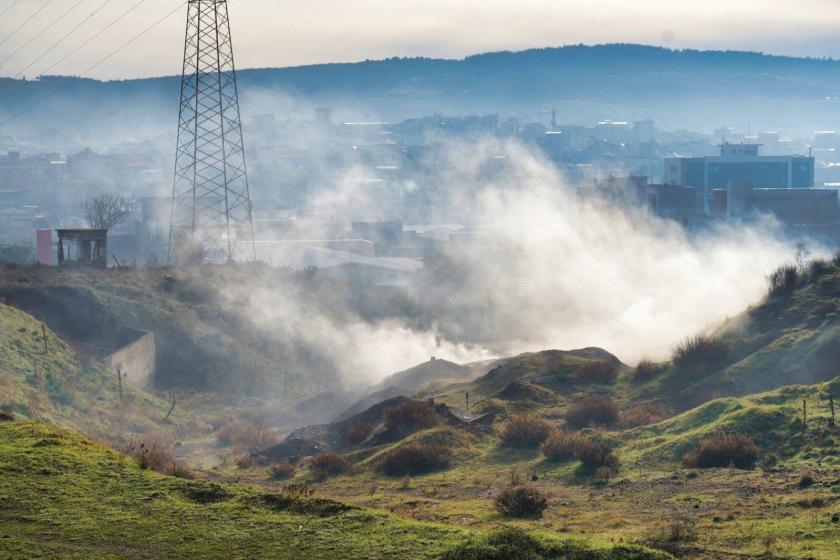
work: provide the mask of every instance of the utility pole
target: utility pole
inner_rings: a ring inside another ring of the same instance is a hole
[[[175,172],[174,176],[168,261],[172,264],[207,259],[218,261],[256,260],[252,213],[246,165],[227,0],[189,0],[188,5],[178,124]]]

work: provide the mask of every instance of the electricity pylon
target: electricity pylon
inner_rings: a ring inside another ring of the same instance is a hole
[[[181,88],[169,245],[169,263],[200,259],[232,261],[255,259],[252,210],[248,183],[227,0],[189,0]]]

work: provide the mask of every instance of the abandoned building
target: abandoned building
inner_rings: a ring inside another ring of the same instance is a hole
[[[59,266],[88,266],[102,268],[107,267],[107,242],[108,230],[100,229],[57,229],[58,240],[57,253]]]

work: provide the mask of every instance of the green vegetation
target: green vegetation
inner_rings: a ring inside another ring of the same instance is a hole
[[[270,491],[246,486],[184,480],[141,469],[134,460],[80,436],[36,421],[0,422],[0,521],[3,537],[0,541],[0,558],[179,558],[248,558],[331,559],[430,558],[489,558],[485,556],[464,556],[467,547],[500,547],[498,536],[472,538],[461,529],[403,520],[385,513],[355,508],[319,496],[303,485]],[[583,558],[657,560],[666,556],[637,548],[634,556],[623,556],[625,548],[591,548],[581,544],[528,536],[520,531],[517,538],[537,541],[546,550],[579,549]]]
[[[123,388],[123,397],[121,402],[116,375],[112,371],[78,352],[32,316],[0,303],[0,408],[24,417],[41,418],[84,432],[99,438],[113,440],[158,428],[167,410],[166,402],[127,384]]]

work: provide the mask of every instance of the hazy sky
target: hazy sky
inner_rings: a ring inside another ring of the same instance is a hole
[[[777,54],[840,57],[840,0],[601,0],[586,2],[570,0],[230,0],[230,9],[238,67],[282,66],[400,56],[458,57],[484,51],[561,45],[575,43],[632,42],[679,47],[757,50]],[[38,75],[136,3],[142,1],[137,10],[48,73],[79,74],[177,6],[179,0],[112,0],[106,7],[66,41],[24,74],[29,77]],[[18,32],[14,30],[48,0],[19,0],[0,20],[0,60],[10,57],[0,68],[0,75],[15,75],[105,1],[81,0],[81,5],[18,53],[10,56],[79,0],[54,0]],[[179,73],[186,6],[91,74],[100,78],[122,78]],[[0,0],[0,13],[15,1]]]

